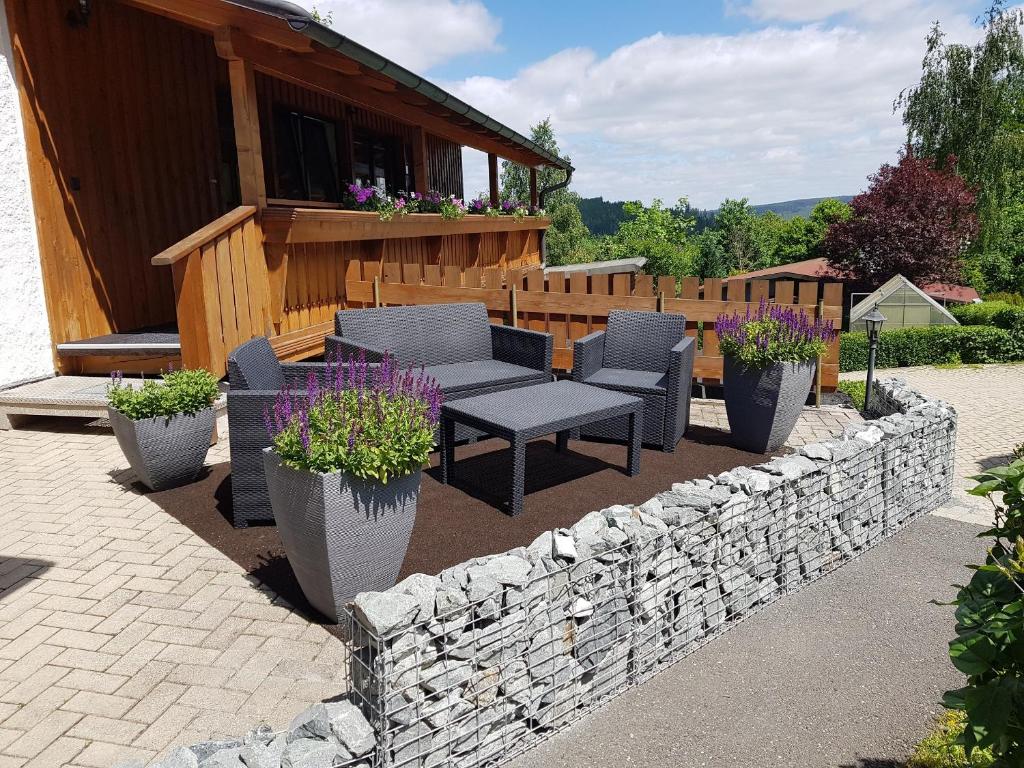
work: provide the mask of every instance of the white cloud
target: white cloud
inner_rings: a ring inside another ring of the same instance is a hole
[[[463,54],[498,50],[497,38],[501,28],[500,21],[491,15],[480,0],[433,0],[429,3],[413,0],[378,0],[374,3],[363,0],[319,0],[308,3],[325,16],[329,13],[333,18],[332,27],[337,31],[416,72],[421,72]]]
[[[826,11],[814,11],[821,4],[794,0],[753,0],[748,9],[769,18],[807,23],[768,26],[734,35],[654,35],[621,47],[603,59],[587,49],[568,49],[525,68],[509,79],[477,76],[446,84],[460,97],[520,131],[550,114],[562,147],[571,155],[577,170],[573,186],[582,194],[608,197],[674,200],[683,194],[702,207],[715,207],[724,197],[748,196],[755,202],[857,192],[880,163],[893,159],[905,137],[898,115],[892,114],[892,102],[902,88],[917,82],[929,21],[940,17],[952,41],[977,37],[969,13],[923,0],[885,0],[886,19],[874,20],[883,5],[875,0],[825,0]],[[467,157],[467,195],[486,185],[486,175]],[[824,14],[846,14],[831,22],[814,21]]]
[[[763,21],[803,22],[818,21],[845,14],[870,21],[877,21],[915,11],[922,5],[915,0],[751,0],[742,4],[731,3],[732,9]]]

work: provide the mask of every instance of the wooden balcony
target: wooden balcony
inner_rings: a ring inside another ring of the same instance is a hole
[[[377,277],[385,283],[428,283],[443,276],[445,284],[462,283],[466,273],[478,281],[481,270],[523,270],[541,265],[540,233],[550,225],[548,219],[474,216],[451,221],[436,214],[411,214],[383,223],[375,213],[316,208],[240,206],[152,258],[152,264],[171,266],[183,365],[190,367],[204,367],[219,375],[225,374],[227,357],[234,347],[253,336],[266,335],[282,359],[302,359],[323,353],[323,337],[332,331],[335,311],[368,303],[365,298],[351,299],[346,290],[348,282]]]

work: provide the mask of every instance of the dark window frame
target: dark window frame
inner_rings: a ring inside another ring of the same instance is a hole
[[[300,200],[315,202],[340,203],[345,193],[343,158],[348,154],[345,150],[347,134],[345,121],[284,103],[276,102],[272,106],[269,122],[271,130],[273,181],[276,198]],[[302,130],[306,125],[306,120],[330,128],[323,133],[328,137],[328,150],[334,150],[326,165],[333,175],[333,189],[328,189],[321,198],[314,198],[308,159],[304,142],[306,135]],[[294,168],[301,177],[301,184],[286,189],[282,183],[282,165],[285,158],[283,152],[287,151],[290,144],[291,150],[299,152],[293,159],[298,163]],[[288,136],[281,136],[281,120],[287,121],[290,130]],[[301,132],[297,135],[293,132],[298,127]],[[282,146],[282,141],[289,141],[288,145]]]

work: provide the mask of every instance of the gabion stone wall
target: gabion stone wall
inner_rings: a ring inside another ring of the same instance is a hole
[[[948,405],[926,399],[895,379],[877,383],[872,397],[880,419],[847,427],[843,435],[753,467],[741,467],[714,477],[681,483],[636,507],[616,505],[589,514],[570,528],[545,533],[528,546],[463,563],[434,576],[414,574],[387,592],[359,594],[347,618],[352,642],[349,701],[319,703],[295,718],[286,732],[260,728],[237,740],[214,741],[178,749],[158,764],[162,768],[467,768],[508,759],[683,656],[768,603],[853,559],[916,517],[941,505],[951,496],[957,415]]]
[[[353,697],[377,732],[379,765],[414,768],[464,767],[505,760],[691,651],[762,606],[853,559],[918,516],[943,504],[951,495],[956,416],[950,406],[923,398],[898,379],[877,383],[874,395],[880,418],[848,427],[841,437],[800,448],[795,454],[703,479],[680,483],[637,507],[616,505],[588,515],[570,528],[545,533],[527,547],[466,562],[434,576],[415,574],[387,592],[359,594],[351,611]]]

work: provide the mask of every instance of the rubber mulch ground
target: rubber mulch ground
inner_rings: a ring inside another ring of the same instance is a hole
[[[567,453],[557,453],[552,439],[537,440],[528,445],[524,513],[513,519],[498,508],[507,498],[511,461],[506,442],[492,439],[457,448],[454,485],[443,486],[437,481],[437,455],[432,456],[432,468],[424,474],[413,535],[402,569],[402,577],[415,572],[434,574],[447,567],[477,556],[502,552],[531,542],[538,534],[556,527],[568,527],[591,511],[617,503],[641,503],[676,482],[716,474],[736,466],[762,462],[767,457],[738,450],[728,445],[728,436],[715,430],[693,426],[671,455],[645,448],[642,453],[640,475],[630,478],[624,472],[626,449],[622,445],[572,440]],[[289,566],[275,527],[269,524],[237,530],[230,525],[231,497],[229,464],[223,463],[210,466],[205,476],[193,484],[148,495],[151,500],[306,614],[313,621],[321,621],[304,600]]]

